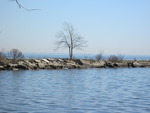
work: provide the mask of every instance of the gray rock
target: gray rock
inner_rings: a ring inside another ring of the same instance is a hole
[[[37,63],[41,63],[41,60],[35,59],[34,58],[34,62]]]
[[[128,67],[128,65],[129,64],[125,63],[121,62],[123,63],[115,63],[119,66],[117,67]]]
[[[141,67],[142,65],[136,61],[134,63],[133,61],[133,66],[136,67]]]
[[[45,64],[43,63],[39,63],[37,64],[40,69],[45,69]]]
[[[106,62],[105,65],[107,67],[111,68],[115,68],[114,63],[110,62]]]
[[[104,67],[105,63],[104,61],[95,61],[97,62],[93,62],[92,65],[94,68],[100,68]]]
[[[26,62],[23,61],[18,61],[18,65],[22,65]]]
[[[143,67],[150,67],[150,61],[143,61],[139,62],[142,66]]]
[[[4,66],[0,66],[0,70],[5,70]]]
[[[17,68],[18,64],[8,64],[4,67],[8,70],[13,70],[13,68]]]
[[[46,60],[51,61],[56,61],[56,59],[54,58],[49,58]]]
[[[74,62],[79,65],[83,65],[82,61],[79,59],[73,59]]]
[[[65,61],[62,59],[58,59],[58,61],[63,62]]]
[[[71,61],[68,61],[66,64],[66,66],[70,69],[74,68],[78,68],[78,66],[75,62]]]
[[[20,69],[16,68],[12,68],[13,71],[18,71]]]
[[[92,61],[90,60],[86,60],[82,59],[80,60],[83,65],[87,67],[92,67]]]
[[[46,59],[43,59],[41,60],[47,63],[48,63],[50,62]]]
[[[26,61],[26,65],[28,68],[29,69],[37,69],[37,67],[38,69],[37,64],[29,62],[30,61]]]
[[[28,66],[22,64],[18,64],[17,68],[22,70],[29,69],[31,68],[28,68]]]

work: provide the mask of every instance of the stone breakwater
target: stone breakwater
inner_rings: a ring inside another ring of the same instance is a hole
[[[1,63],[0,66],[0,70],[28,70],[45,69],[78,69],[95,68],[112,68],[127,67],[131,68],[136,67],[150,67],[150,61],[128,61],[114,62],[104,61],[100,61],[85,59],[72,59],[74,60],[66,59],[62,59],[49,58],[45,59],[29,59],[21,60],[16,63]]]

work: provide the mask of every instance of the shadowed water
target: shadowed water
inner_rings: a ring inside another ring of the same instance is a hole
[[[27,71],[0,71],[0,112],[12,112],[16,113],[19,112],[42,113],[149,113],[150,111],[150,68],[131,68],[133,69],[125,68],[121,68],[117,69],[99,69],[69,70],[49,70]]]

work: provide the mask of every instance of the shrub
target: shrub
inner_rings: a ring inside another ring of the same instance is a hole
[[[104,59],[103,54],[105,52],[101,51],[95,56],[96,60],[98,60],[99,61]]]
[[[12,59],[13,64],[14,63],[19,60],[24,58],[24,56],[22,52],[20,50],[16,49],[13,49],[9,51],[8,54],[8,58]]]
[[[115,62],[119,62],[123,60],[124,56],[122,55],[117,55],[119,56],[113,55],[112,55],[108,57],[108,61]]]

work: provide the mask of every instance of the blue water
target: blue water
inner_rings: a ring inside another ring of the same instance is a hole
[[[150,113],[150,68],[121,68],[117,69],[86,69],[80,70],[76,69],[70,70],[40,70],[34,71],[30,70],[24,71],[0,71],[0,113],[61,113]]]
[[[57,53],[46,53],[44,54],[40,53],[42,54],[38,53],[25,53],[25,58],[29,58],[27,59],[34,58],[69,58],[68,54],[62,53],[58,54],[60,53],[55,54]],[[127,60],[135,60],[133,59],[142,60],[150,60],[150,55],[122,55],[125,57],[122,59]],[[83,59],[95,59],[96,54],[76,54],[75,53],[74,58]],[[106,59],[111,55],[104,55],[104,58]]]

